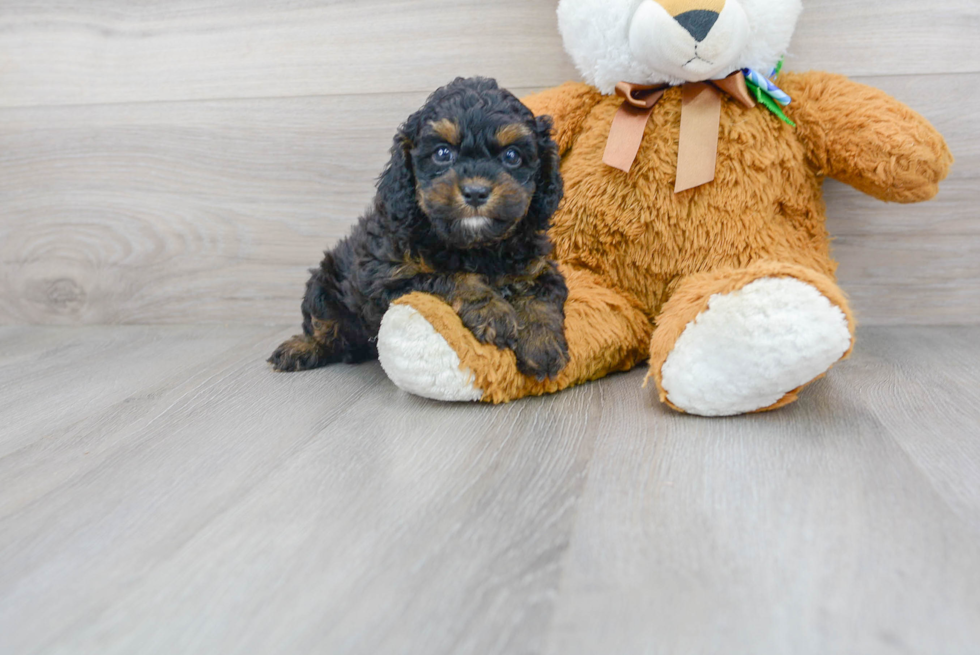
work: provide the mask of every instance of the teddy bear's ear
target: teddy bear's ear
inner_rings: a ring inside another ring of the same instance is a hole
[[[563,195],[563,184],[560,172],[560,158],[558,145],[552,137],[553,125],[551,116],[540,116],[535,119],[535,131],[540,164],[538,173],[537,188],[530,209],[542,224],[542,228],[547,227],[547,222],[558,207]]]

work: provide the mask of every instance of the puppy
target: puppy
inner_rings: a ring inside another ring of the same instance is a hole
[[[518,99],[488,78],[457,79],[431,95],[424,106],[403,124],[394,139],[390,161],[379,179],[373,209],[358,221],[351,234],[326,253],[318,269],[313,269],[302,305],[303,333],[281,344],[268,361],[279,371],[300,371],[336,362],[356,363],[377,357],[376,339],[383,316],[393,300],[415,290],[443,297],[480,342],[514,350],[519,371],[542,380],[557,375],[569,360],[564,328],[565,281],[549,257],[551,245],[545,232],[563,194],[557,145],[551,137],[552,124],[549,117],[536,118]]]

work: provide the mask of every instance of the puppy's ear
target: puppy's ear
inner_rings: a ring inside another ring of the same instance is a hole
[[[552,137],[553,124],[550,116],[542,116],[535,119],[535,130],[540,164],[535,195],[532,200],[531,209],[542,225],[542,229],[546,227],[551,216],[557,209],[563,196],[563,184],[560,172],[560,158],[558,145]]]
[[[413,217],[420,211],[416,199],[416,182],[412,163],[411,152],[416,131],[415,126],[419,121],[416,116],[412,116],[399,130],[394,139],[390,154],[390,159],[378,181],[378,199],[389,217],[399,219],[408,219]]]

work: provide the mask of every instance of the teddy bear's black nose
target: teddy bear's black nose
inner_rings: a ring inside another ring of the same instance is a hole
[[[704,40],[718,19],[720,13],[708,10],[691,10],[675,16],[675,20],[690,33],[698,43]]]

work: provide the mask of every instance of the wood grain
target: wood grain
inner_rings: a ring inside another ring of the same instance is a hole
[[[116,1],[72,6],[50,1],[17,7],[0,15],[0,90],[0,106],[17,106],[166,101],[194,99],[280,97],[368,93],[427,92],[459,75],[491,75],[512,86],[548,85],[577,76],[561,48],[552,0],[426,0],[422,1],[356,0],[301,1],[271,5],[253,0],[239,3],[174,3],[158,0],[131,9]]]
[[[364,96],[0,109],[0,323],[278,323],[298,319],[298,302],[309,268],[319,261],[320,251],[342,237],[370,200],[396,126],[424,101],[425,93],[405,93],[376,104]],[[980,171],[980,141],[971,119],[980,107],[980,74],[907,78],[878,77],[867,80],[910,102],[945,133],[958,160],[934,202],[908,206],[879,203],[837,183],[828,182],[828,212],[845,283],[866,323],[920,322],[973,323],[980,319],[975,297],[976,270],[967,256],[980,237],[980,229],[974,197]],[[873,272],[884,253],[880,243],[894,244],[896,262],[916,262],[913,270],[892,264],[890,278]],[[937,239],[951,245],[950,258],[929,256],[928,244]],[[954,283],[966,273],[961,289]]]
[[[280,97],[429,90],[460,74],[491,74],[510,86],[547,86],[578,77],[562,49],[555,18],[556,0],[416,0],[409,2],[386,0],[305,0],[272,6],[252,0],[238,3],[148,2],[134,6],[103,0],[82,5],[47,0],[31,3],[5,3],[0,13],[0,107],[225,98]],[[825,68],[852,75],[878,75],[980,72],[980,7],[972,0],[944,0],[940,3],[894,0],[885,7],[873,1],[807,0],[788,61],[795,68]]]
[[[980,639],[977,552],[975,471],[979,460],[976,395],[946,386],[910,405],[906,401],[920,391],[916,378],[940,364],[922,361],[934,350],[918,336],[929,334],[934,342],[947,339],[948,331],[892,332],[881,329],[860,333],[857,354],[804,394],[800,403],[776,414],[717,421],[682,417],[657,407],[641,412],[611,413],[597,442],[563,575],[547,654],[720,652],[729,653],[969,653]],[[616,399],[633,407],[647,396],[629,385],[615,388]],[[980,365],[974,345],[954,349],[974,374]],[[948,488],[962,488],[954,511],[947,502]],[[945,403],[929,404],[951,391]]]
[[[0,652],[216,652],[511,653],[521,648],[540,650],[578,493],[596,432],[601,400],[597,386],[504,408],[434,404],[399,393],[375,363],[292,375],[274,374],[262,360],[288,332],[258,328],[237,332],[247,344],[199,358],[218,330],[116,328],[88,334],[88,351],[74,331],[61,333],[71,346],[61,349],[61,370],[30,371],[9,382],[26,394],[16,401],[34,411],[51,402],[73,407],[74,423],[1,432],[0,444],[17,443],[0,457],[4,482],[0,506]],[[145,384],[129,386],[130,394],[87,405],[72,385],[52,394],[49,385],[67,370],[82,378],[129,365],[134,350],[153,344],[158,355],[142,361]],[[172,375],[172,361],[187,367],[186,378]],[[0,385],[18,368],[0,365]],[[117,353],[106,356],[102,343],[119,343]],[[418,626],[439,626],[438,632],[421,633]]]
[[[933,488],[967,525],[980,535],[980,487],[975,483],[980,477],[980,431],[976,408],[980,406],[980,360],[975,352],[976,329],[966,327],[940,330],[912,326],[864,330],[861,335],[861,357],[851,364],[862,383],[854,390],[859,401],[870,407],[877,418],[930,481]],[[941,420],[930,420],[932,415],[942,415]]]
[[[363,98],[269,100],[22,110],[7,118],[0,142],[4,219],[0,226],[0,316],[17,321],[78,323],[235,321],[282,322],[297,311],[295,300],[301,293],[307,268],[318,263],[321,250],[342,236],[373,196],[373,180],[380,171],[397,124],[424,101],[423,93],[395,96],[374,112],[365,108]]]
[[[859,322],[868,325],[936,324],[957,325],[978,323],[980,303],[980,239],[955,236],[907,236],[840,237],[834,241],[833,252],[840,264],[838,275],[841,285],[849,295]]]
[[[980,43],[972,36],[980,31],[980,6],[972,0],[945,0],[927,3],[911,0],[883,3],[865,0],[803,0],[804,10],[787,56],[787,66],[800,70],[810,69],[831,70],[852,76],[961,73],[980,72]]]
[[[306,270],[343,234],[369,202],[394,129],[436,87],[458,74],[492,73],[521,94],[577,77],[561,50],[552,0],[461,1],[299,0],[273,7],[250,0],[241,3],[149,2],[134,6],[109,0],[83,4],[48,1],[4,4],[0,11],[0,324],[278,323],[295,319]],[[800,23],[788,66],[838,70],[886,90],[924,114],[945,134],[958,161],[935,202],[911,206],[881,204],[833,181],[827,184],[829,227],[836,237],[843,281],[865,323],[978,323],[976,251],[980,231],[974,191],[980,182],[980,42],[971,36],[980,29],[980,5],[970,0],[945,0],[939,5],[900,0],[883,13],[876,3],[810,0]]]
[[[551,396],[497,407],[432,403],[396,391],[376,363],[287,375],[270,372],[262,358],[292,330],[261,327],[0,327],[0,624],[0,653],[283,653],[439,655],[721,652],[760,655],[844,653],[970,653],[980,638],[980,495],[975,484],[980,466],[980,328],[862,328],[855,355],[805,392],[799,403],[780,412],[732,419],[703,419],[674,414],[653,403],[639,370]]]

